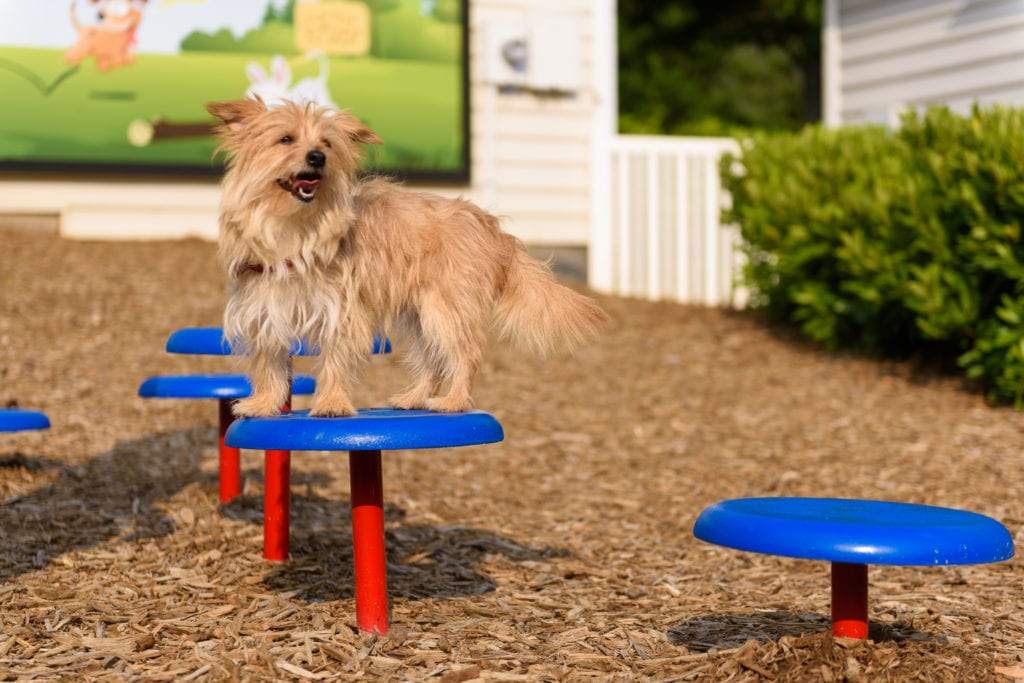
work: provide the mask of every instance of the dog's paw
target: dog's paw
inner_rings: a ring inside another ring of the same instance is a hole
[[[426,400],[426,409],[436,412],[449,413],[454,413],[468,411],[471,407],[471,400],[457,397],[446,396],[442,397],[433,397]]]
[[[419,394],[403,393],[392,396],[388,400],[388,404],[393,408],[401,410],[420,410],[427,409],[429,399]]]
[[[342,401],[334,400],[316,400],[309,413],[313,417],[344,417],[357,415],[357,411],[353,404],[346,400]]]
[[[266,417],[278,415],[280,412],[280,405],[271,398],[266,398],[258,395],[237,401],[232,408],[234,415],[241,417]]]

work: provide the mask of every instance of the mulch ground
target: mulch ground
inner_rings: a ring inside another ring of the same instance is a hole
[[[0,438],[0,669],[10,678],[193,680],[370,679],[513,680],[1007,680],[1024,669],[1024,561],[960,569],[872,569],[872,642],[834,642],[828,634],[828,570],[824,564],[745,554],[698,543],[690,533],[697,513],[715,500],[748,495],[829,495],[913,501],[969,508],[994,516],[1019,535],[1024,523],[1023,416],[987,405],[972,387],[916,365],[825,355],[745,313],[609,298],[601,300],[615,320],[601,341],[573,357],[541,361],[492,350],[475,394],[479,405],[500,417],[507,441],[490,447],[386,454],[385,475],[393,630],[385,639],[361,635],[354,629],[346,457],[309,453],[294,457],[292,560],[277,566],[261,560],[261,459],[245,454],[246,495],[228,507],[217,506],[213,404],[141,400],[134,392],[148,374],[224,369],[229,360],[171,357],[161,352],[167,333],[181,326],[218,323],[225,295],[211,245],[203,243],[81,243],[6,231],[0,236],[0,403],[46,410],[55,424],[51,432]],[[358,394],[360,404],[378,404],[405,379],[394,358],[371,364]]]

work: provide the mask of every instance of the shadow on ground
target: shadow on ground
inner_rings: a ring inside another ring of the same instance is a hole
[[[799,325],[775,319],[762,310],[739,309],[727,309],[720,312],[727,319],[754,325],[767,333],[773,338],[802,353],[839,359],[850,359],[881,363],[880,375],[899,377],[915,386],[924,386],[937,382],[949,382],[959,391],[970,394],[983,393],[983,387],[979,382],[966,377],[958,363],[962,349],[946,344],[934,343],[915,346],[911,349],[892,349],[888,354],[876,353],[850,348],[830,351],[801,333]]]
[[[176,524],[155,504],[169,499],[193,483],[216,490],[216,476],[201,471],[200,462],[216,435],[212,428],[202,427],[127,441],[81,465],[71,466],[45,458],[14,454],[0,460],[0,466],[21,468],[29,472],[60,471],[52,483],[0,505],[0,581],[41,569],[63,554],[117,540],[131,541],[174,534]],[[462,527],[404,524],[405,510],[388,504],[384,513],[391,527],[387,532],[389,587],[391,596],[409,598],[442,598],[481,594],[495,589],[495,580],[475,569],[490,554],[520,562],[567,555],[566,550],[531,548],[483,530]],[[292,561],[273,570],[264,582],[271,589],[292,592],[311,602],[351,598],[353,581],[350,502],[315,496],[312,488],[331,479],[328,472],[294,472],[292,507]],[[259,495],[242,497],[220,509],[225,517],[257,525],[262,525],[262,501]],[[245,476],[262,484],[262,472],[251,470]],[[306,485],[307,495],[294,495]],[[252,563],[263,562],[254,553]]]
[[[494,579],[476,569],[488,556],[499,556],[516,562],[544,560],[568,555],[567,550],[551,548],[532,548],[484,530],[458,526],[393,523],[406,517],[403,509],[385,505],[385,519],[391,526],[386,532],[389,594],[394,598],[418,599],[429,598],[450,598],[488,593],[497,587]],[[353,596],[353,565],[350,509],[348,501],[292,497],[292,520],[291,559],[264,578],[264,583],[269,589],[295,593],[298,598],[313,602],[347,599]]]
[[[772,611],[737,614],[717,614],[697,617],[680,623],[668,630],[667,637],[672,644],[684,646],[695,652],[705,652],[712,649],[721,650],[739,647],[751,640],[759,642],[772,642],[786,636],[798,636],[811,635],[829,631],[832,623],[828,617],[814,613],[796,613],[785,611]],[[902,623],[886,624],[871,622],[869,629],[869,638],[875,642],[894,641],[936,641],[935,636]]]
[[[71,466],[48,459],[15,454],[5,465],[33,471],[58,469],[59,474],[53,483],[8,501],[0,507],[0,581],[43,568],[55,558],[67,552],[89,548],[114,539],[154,538],[173,533],[175,523],[153,504],[170,498],[186,486],[204,480],[199,465],[201,456],[216,436],[213,429],[204,427],[149,436],[141,439],[120,442],[112,449],[81,465]]]
[[[408,599],[449,598],[487,593],[497,588],[494,579],[474,569],[488,556],[499,556],[515,561],[534,561],[567,556],[567,551],[555,548],[532,548],[484,530],[458,526],[403,523],[407,512],[402,508],[385,502],[386,539],[389,595]],[[313,486],[324,484],[332,475],[324,470],[292,474],[290,559],[263,579],[269,589],[293,593],[302,600],[317,602],[351,598],[353,594],[353,567],[350,500],[326,498],[314,493]],[[245,495],[220,508],[225,517],[262,526],[262,498],[258,495]],[[262,482],[262,473],[255,469],[246,471],[245,478]],[[297,494],[304,484],[307,488],[305,495]]]

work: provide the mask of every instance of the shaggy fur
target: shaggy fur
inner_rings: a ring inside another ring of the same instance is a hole
[[[572,349],[593,336],[605,316],[593,301],[558,283],[546,266],[528,256],[521,242],[501,230],[497,219],[469,202],[411,191],[383,178],[361,179],[357,176],[363,144],[381,142],[376,134],[348,113],[292,103],[268,109],[257,99],[208,104],[208,110],[223,122],[218,131],[229,158],[222,199],[220,255],[232,285],[225,315],[225,334],[244,351],[254,388],[252,397],[235,404],[238,415],[273,415],[286,400],[289,380],[288,349],[299,338],[321,349],[312,415],[342,416],[356,413],[347,391],[368,353],[374,333],[404,332],[405,356],[415,379],[409,389],[390,399],[393,407],[451,412],[468,409],[488,330],[493,326],[509,342],[538,353]],[[310,152],[327,155],[322,170],[309,165]]]

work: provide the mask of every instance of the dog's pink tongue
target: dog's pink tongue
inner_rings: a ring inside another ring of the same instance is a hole
[[[296,189],[304,189],[309,190],[314,189],[319,186],[320,180],[297,180],[293,182]]]

